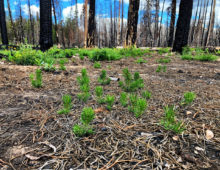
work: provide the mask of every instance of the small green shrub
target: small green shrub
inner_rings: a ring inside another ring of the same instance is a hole
[[[30,77],[31,82],[33,87],[38,88],[42,87],[42,71],[39,69],[36,70],[35,79],[34,78],[34,74],[31,74]]]
[[[105,99],[105,103],[108,105],[106,106],[108,110],[111,110],[115,100],[115,96],[111,95],[113,96],[110,95],[107,95]]]
[[[175,117],[175,113],[174,106],[168,107],[170,106],[167,106],[164,108],[165,114],[164,118],[162,118],[161,122],[160,122],[162,126],[165,126],[163,127],[167,130],[170,130],[176,133],[182,133],[185,129],[183,123],[180,121],[176,121]]]
[[[56,70],[55,65],[54,67],[55,60],[53,58],[49,58],[45,60],[46,61],[41,62],[41,69],[47,72],[52,72]]]
[[[65,95],[62,97],[63,105],[63,109],[59,110],[58,113],[59,114],[68,114],[70,111],[72,106],[71,102],[72,104],[72,100],[70,95]]]
[[[123,107],[126,107],[128,104],[128,98],[127,94],[128,93],[122,92],[120,96],[120,102]]]
[[[94,64],[94,68],[98,69],[101,68],[101,63],[99,62],[95,62]]]
[[[171,61],[172,60],[168,57],[164,57],[166,58],[161,58],[158,60],[156,61],[159,63],[170,63]]]
[[[85,57],[81,54],[79,56],[80,60],[84,60]]]
[[[97,49],[93,50],[92,54],[90,55],[90,59],[93,61],[97,61],[112,60],[117,60],[121,58],[121,56],[117,50],[113,49],[110,49],[104,48],[102,49]]]
[[[135,62],[139,64],[147,63],[147,61],[142,58],[140,58],[135,61]]]
[[[95,88],[95,91],[98,103],[101,104],[105,103],[105,99],[103,97],[103,88],[100,86],[99,86]]]
[[[66,69],[65,64],[67,61],[63,59],[62,58],[59,62],[59,69],[65,71]]]
[[[218,57],[212,54],[208,53],[203,53],[199,55],[196,55],[194,58],[194,59],[200,61],[215,61],[219,58]]]
[[[142,92],[142,97],[146,99],[150,99],[151,97],[151,93],[147,90]]]
[[[124,56],[127,57],[138,57],[139,56],[140,57],[144,55],[144,54],[149,52],[149,49],[145,50],[142,50],[138,48],[132,47],[131,48],[127,48],[121,49],[119,53]]]
[[[94,133],[93,130],[92,126],[90,124],[94,119],[95,115],[94,110],[92,108],[88,107],[87,107],[85,108],[84,108],[81,114],[81,125],[74,125],[73,129],[73,133],[77,136],[80,137],[93,134]]]
[[[167,53],[168,53],[170,52],[170,48],[160,48],[158,52],[160,55]]]
[[[102,70],[100,77],[98,78],[98,82],[102,85],[106,85],[110,84],[111,80],[111,79],[107,77],[106,70]]]
[[[147,104],[146,100],[141,98],[137,97],[138,96],[133,94],[131,95],[130,96],[130,101],[131,105],[129,107],[129,111],[134,113],[135,117],[138,118],[144,113],[147,108]]]
[[[195,100],[196,96],[197,95],[193,92],[187,92],[185,93],[184,94],[184,98],[182,102],[182,105],[186,105],[190,104]]]
[[[82,93],[78,94],[79,101],[80,100],[84,102],[87,102],[90,96],[89,89],[90,91],[90,87],[89,85],[90,81],[88,75],[87,76],[87,71],[86,69],[82,69],[81,72],[81,76],[79,76],[77,77],[77,81],[80,86],[80,89]]]
[[[166,72],[167,70],[167,66],[165,66],[159,65],[156,70],[157,73],[161,72],[163,69],[163,72]]]
[[[132,75],[128,70],[127,68],[123,70],[124,83],[123,81],[119,81],[119,86],[122,87],[123,90],[125,90],[125,92],[133,92],[138,90],[139,89],[144,87],[143,79],[140,76],[138,72],[135,72],[133,78]]]

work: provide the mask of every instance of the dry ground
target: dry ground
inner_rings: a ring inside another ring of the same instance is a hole
[[[108,76],[121,78],[123,68],[128,67],[132,72],[139,71],[145,83],[145,88],[152,92],[152,97],[148,102],[148,108],[146,112],[141,118],[137,119],[125,108],[121,107],[118,99],[121,89],[116,82],[111,82],[111,85],[103,87],[105,94],[115,94],[117,99],[112,111],[107,111],[97,104],[93,96],[87,104],[80,103],[76,96],[79,90],[76,80],[82,68],[87,68],[91,81],[91,90],[93,95],[94,88],[98,85],[97,78],[102,70],[93,68],[93,63],[87,60],[83,61],[77,60],[74,64],[70,62],[67,67],[67,72],[43,73],[43,88],[39,89],[32,88],[29,78],[30,73],[35,71],[37,67],[31,66],[18,66],[6,63],[0,63],[0,169],[88,169],[170,169],[211,169],[215,170],[220,168],[220,62],[183,61],[176,57],[172,56],[172,62],[167,64],[167,73],[155,73],[158,64],[156,60],[160,57],[155,54],[152,58],[146,58],[149,62],[145,64],[136,64],[134,58],[125,59],[109,62],[102,62],[102,68],[107,70]],[[77,139],[72,132],[72,126],[79,122],[81,110],[86,106],[90,106],[96,109],[96,117],[93,123],[96,133],[91,136]],[[187,129],[183,134],[177,135],[164,129],[159,124],[160,120],[163,115],[163,109],[164,105],[174,105],[178,108],[177,116],[179,120],[183,120]],[[71,94],[73,101],[73,107],[69,115],[58,115],[57,111],[62,107],[61,98],[63,94]],[[192,105],[185,107],[178,107],[185,91],[194,91],[198,97]],[[208,141],[205,136],[206,130],[211,130],[215,137]]]

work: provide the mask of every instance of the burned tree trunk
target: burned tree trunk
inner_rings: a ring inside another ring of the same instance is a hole
[[[88,28],[87,14],[88,0],[85,0],[84,5],[84,45],[85,49],[87,46],[87,42]]]
[[[176,0],[172,0],[172,5],[171,6],[172,10],[171,15],[171,19],[170,23],[169,34],[168,47],[172,47],[174,34],[175,23],[176,17]]]
[[[52,35],[52,15],[51,0],[40,0],[40,47],[42,51],[45,51],[49,49],[49,48],[53,46]]]
[[[11,9],[9,0],[7,0],[8,10],[9,14],[9,18],[11,23],[12,28],[15,39],[16,42],[17,40],[17,35],[14,22],[13,21]]]
[[[173,47],[173,51],[182,52],[182,48],[188,44],[188,39],[190,27],[190,23],[192,15],[193,1],[194,0],[181,0],[180,5],[179,13],[179,17],[177,23],[177,28],[175,36],[174,46]]]
[[[29,13],[29,17],[31,26],[32,38],[32,43],[34,46],[35,42],[35,36],[34,31],[35,33],[34,28],[34,23],[31,11],[30,0],[28,0],[28,5]]]
[[[7,30],[5,16],[4,1],[5,0],[0,0],[0,24],[1,32],[2,42],[4,45],[8,45],[8,41]]]
[[[127,46],[131,46],[136,44],[137,32],[138,16],[140,1],[141,0],[130,0],[129,3],[128,20],[127,27],[126,44]]]
[[[94,47],[95,45],[95,33],[96,29],[95,16],[95,0],[90,0],[90,3],[89,16],[88,32],[87,46],[90,47]]]

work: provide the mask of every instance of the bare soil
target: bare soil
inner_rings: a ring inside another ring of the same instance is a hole
[[[111,112],[106,110],[103,106],[97,104],[94,95],[94,89],[98,84],[97,79],[102,69],[93,69],[93,63],[86,59],[82,61],[76,58],[74,63],[68,62],[67,71],[51,73],[43,72],[43,88],[37,89],[32,87],[28,76],[38,68],[34,66],[18,66],[4,62],[0,62],[0,169],[72,169],[152,169],[211,169],[216,170],[220,168],[220,61],[214,62],[184,61],[173,55],[172,61],[167,64],[167,72],[155,73],[159,64],[155,61],[161,57],[155,54],[151,59],[146,57],[147,63],[138,65],[133,57],[117,61],[101,62],[102,68],[106,70],[109,76],[122,79],[122,69],[128,67],[131,72],[139,71],[145,83],[145,88],[152,92],[152,97],[148,102],[148,108],[146,112],[141,118],[137,119],[125,108],[120,105],[119,96],[121,89],[116,81],[112,81],[110,85],[104,87],[105,94],[116,94],[116,101]],[[94,135],[82,138],[76,138],[72,131],[73,124],[79,123],[81,112],[84,106],[89,106],[95,109],[96,115],[93,125],[96,133]],[[185,123],[186,131],[180,135],[165,130],[159,123],[164,113],[163,108],[167,105],[175,105],[177,109],[177,118]],[[92,96],[87,104],[81,103],[77,98],[79,87],[76,80],[82,68],[87,68],[91,81],[91,88]],[[65,94],[71,94],[73,101],[73,107],[69,115],[58,115],[57,112],[62,106],[61,96]],[[193,104],[185,107],[179,105],[185,91],[194,91],[197,97]],[[209,140],[205,137],[208,129],[215,133],[213,138]]]

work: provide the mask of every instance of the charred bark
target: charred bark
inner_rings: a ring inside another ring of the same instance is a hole
[[[2,42],[4,45],[8,45],[8,41],[7,30],[5,16],[5,15],[4,0],[0,0],[0,22],[1,34]]]
[[[173,43],[174,31],[175,26],[176,14],[176,0],[172,0],[172,5],[171,6],[172,10],[171,15],[171,19],[170,23],[169,34],[168,47],[172,47]]]
[[[95,0],[90,0],[90,3],[89,16],[88,32],[87,46],[90,47],[94,47],[95,45],[95,33],[96,29],[95,16]]]

